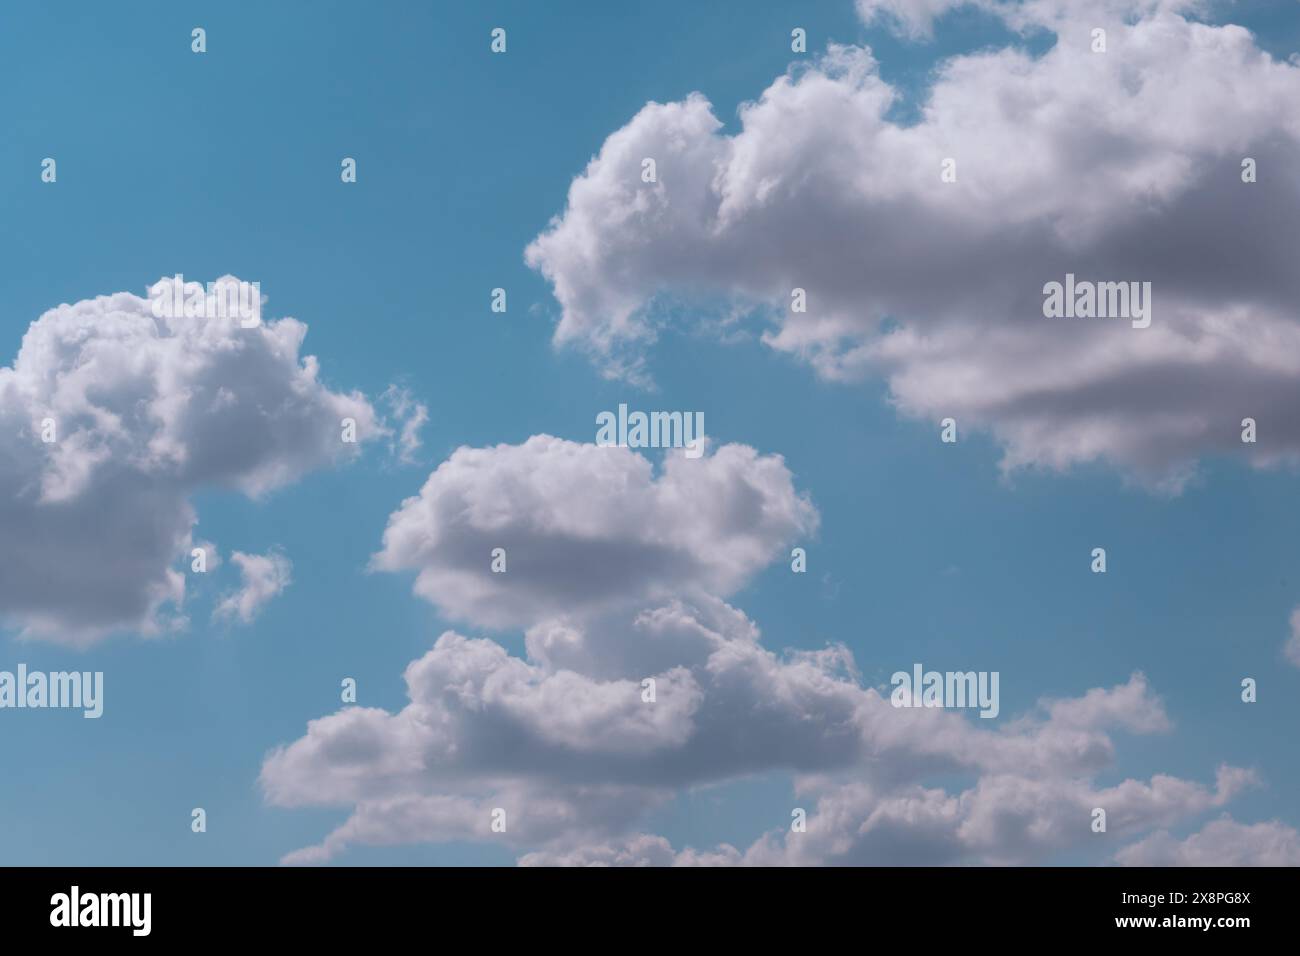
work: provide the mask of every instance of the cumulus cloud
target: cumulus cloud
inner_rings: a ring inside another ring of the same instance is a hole
[[[1091,829],[1093,808],[1106,810],[1108,840],[1184,819],[1225,804],[1254,781],[1254,774],[1238,768],[1220,767],[1214,789],[1159,773],[1147,781],[1128,779],[1113,787],[1098,787],[1089,779],[1006,772],[981,776],[974,786],[957,794],[918,785],[885,795],[862,783],[849,783],[818,794],[817,813],[810,815],[806,833],[770,833],[747,851],[746,862],[764,865],[798,865],[821,864],[862,865],[897,863],[932,865],[967,862],[1002,865],[1042,862],[1054,853],[1099,837]]]
[[[309,722],[305,735],[268,753],[259,776],[264,796],[274,806],[349,806],[350,818],[318,844],[289,854],[287,863],[323,863],[352,845],[495,839],[521,852],[526,863],[667,863],[887,861],[1044,858],[1088,834],[1091,806],[1109,806],[1115,832],[1138,834],[1224,803],[1252,778],[1249,772],[1224,767],[1214,788],[1162,775],[1101,787],[1094,779],[1115,763],[1115,732],[1151,734],[1171,729],[1164,707],[1142,674],[1072,699],[1049,699],[997,728],[941,709],[898,708],[860,678],[853,656],[844,646],[778,653],[764,646],[758,625],[716,593],[739,588],[765,565],[785,556],[790,535],[815,527],[816,514],[779,458],[730,444],[697,461],[669,453],[657,475],[649,460],[628,448],[586,446],[538,435],[521,445],[457,450],[391,518],[377,565],[417,573],[416,592],[476,627],[520,626],[526,629],[522,656],[491,639],[447,631],[404,672],[408,703],[398,711],[353,706]],[[818,806],[811,822],[825,839],[792,843],[767,835],[742,854],[733,847],[677,851],[637,828],[647,813],[686,789],[773,771],[790,772]],[[508,548],[507,572],[491,573],[488,556],[494,544]],[[506,812],[507,830],[491,830],[493,810]],[[970,781],[954,793],[934,784],[939,779]]]
[[[707,851],[688,848],[676,852],[664,838],[641,834],[533,852],[520,858],[520,865],[612,865],[645,866],[740,865],[751,866],[1021,864],[1041,863],[1057,852],[1103,838],[1113,839],[1192,816],[1222,805],[1255,780],[1249,772],[1223,766],[1213,789],[1161,774],[1147,782],[1129,779],[1114,787],[1097,787],[1085,779],[1029,776],[1015,773],[982,776],[972,788],[956,793],[914,784],[888,792],[861,781],[832,784],[815,780],[803,783],[801,797],[817,800],[803,832],[771,830],[743,852],[725,843]],[[1199,854],[1185,854],[1190,865],[1243,865],[1285,859],[1295,851],[1295,831],[1276,823],[1245,827],[1230,823],[1231,831],[1201,845]],[[1116,854],[1120,861],[1137,865],[1161,865],[1156,859],[1175,860],[1167,833],[1163,831]],[[1091,831],[1093,808],[1107,810],[1107,835]]]
[[[1095,722],[1063,717],[1049,708],[992,731],[949,711],[898,708],[848,675],[851,659],[845,649],[779,657],[746,636],[719,634],[696,621],[697,664],[654,672],[656,701],[648,704],[639,678],[603,679],[514,657],[496,642],[448,632],[405,672],[409,704],[398,712],[352,707],[310,722],[305,736],[267,755],[260,780],[268,801],[279,806],[352,806],[352,817],[321,844],[293,855],[287,862],[321,862],[354,843],[406,843],[487,837],[492,808],[503,807],[514,824],[501,839],[509,845],[543,854],[530,862],[562,860],[590,845],[615,845],[644,815],[682,789],[776,769],[794,772],[817,805],[806,835],[765,837],[745,853],[746,861],[765,863],[1036,861],[1088,838],[1091,807],[1104,806],[1117,835],[1170,825],[1225,802],[1254,778],[1248,771],[1224,767],[1214,788],[1163,775],[1099,788],[1091,779],[1114,762],[1113,726],[1146,733],[1166,724],[1140,675],[1109,691],[1094,691],[1079,700],[1098,704]],[[921,781],[952,775],[973,775],[977,783],[954,795]],[[599,858],[618,863],[621,854],[599,851]],[[708,860],[722,862],[726,851],[707,851]]]
[[[828,380],[883,376],[901,413],[933,421],[946,416],[991,432],[1004,447],[1004,467],[1065,469],[1082,462],[1105,461],[1150,486],[1178,490],[1204,455],[1235,453],[1262,467],[1300,456],[1300,326],[1293,309],[1300,283],[1289,254],[1291,228],[1300,213],[1300,182],[1288,174],[1300,137],[1300,68],[1265,54],[1244,28],[1198,23],[1182,15],[1183,3],[981,3],[1017,29],[1054,31],[1056,44],[1038,58],[1012,47],[956,56],[939,64],[919,121],[908,126],[889,118],[900,94],[881,78],[869,49],[835,46],[810,65],[794,67],[740,109],[738,133],[728,134],[703,95],[646,107],[609,138],[571,186],[565,210],[526,249],[526,260],[549,280],[562,311],[554,342],[586,350],[608,374],[646,383],[651,374],[646,350],[666,326],[717,308],[751,310],[771,348],[799,356]],[[1082,280],[1152,283],[1152,325],[1138,330],[1126,319],[1048,319],[1043,316],[1043,286],[1070,273]],[[951,3],[868,2],[863,15],[893,14],[907,31],[923,33]],[[1261,423],[1257,444],[1239,440],[1244,416]],[[658,183],[641,183],[642,158],[657,159]],[[1243,183],[1241,163],[1248,156],[1258,163],[1259,182]],[[1092,28],[1107,29],[1107,52],[1091,52]],[[791,312],[791,289],[807,290],[807,312]],[[940,182],[941,162],[956,160],[957,182]]]
[[[540,434],[521,445],[459,449],[433,472],[420,492],[391,516],[373,566],[386,571],[416,571],[415,592],[455,618],[493,627],[528,626],[550,617],[588,615],[685,591],[727,595],[739,587],[785,543],[816,528],[813,505],[793,491],[792,477],[779,455],[762,456],[744,445],[726,445],[694,461],[680,452],[668,453],[658,474],[650,460],[625,447],[576,443]],[[506,573],[491,571],[491,554],[497,548],[505,549]]]
[[[1155,733],[1170,730],[1170,723],[1160,700],[1151,695],[1144,677],[1139,676],[1111,691],[1092,689],[1079,698],[1045,701],[1043,705],[1054,723],[1064,727],[1122,727],[1140,733]]]
[[[1115,858],[1120,864],[1130,866],[1300,866],[1300,836],[1295,829],[1278,821],[1271,821],[1250,825],[1240,824],[1226,815],[1180,841],[1162,830],[1118,852]]]
[[[307,326],[290,317],[244,329],[237,319],[154,317],[149,300],[124,292],[52,308],[30,325],[13,365],[0,372],[0,525],[6,529],[0,540],[0,618],[27,636],[83,646],[117,630],[152,634],[179,624],[186,580],[177,562],[188,553],[197,516],[188,499],[201,488],[219,488],[257,498],[318,468],[353,456],[360,444],[384,428],[363,394],[333,392],[320,381],[317,359],[300,354]],[[343,418],[357,421],[358,445],[340,441]]]
[[[282,592],[291,582],[292,563],[283,554],[273,551],[263,555],[248,554],[236,551],[231,554],[231,560],[239,569],[241,581],[238,589],[223,596],[214,608],[213,619],[229,621],[236,620],[245,625],[251,623],[268,603]]]

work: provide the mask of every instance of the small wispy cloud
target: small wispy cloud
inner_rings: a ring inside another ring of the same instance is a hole
[[[390,384],[380,398],[391,410],[392,415],[395,420],[396,430],[390,443],[390,450],[402,464],[413,464],[417,462],[416,454],[423,444],[419,433],[428,420],[428,410],[426,405],[415,400],[409,389],[395,384]]]
[[[269,602],[285,590],[291,582],[292,563],[281,553],[274,551],[259,555],[236,551],[231,554],[231,561],[240,569],[241,583],[238,589],[223,596],[214,609],[213,619],[220,621],[234,621],[246,625],[251,623]]]

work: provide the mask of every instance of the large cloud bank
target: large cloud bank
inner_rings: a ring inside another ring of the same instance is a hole
[[[646,382],[654,372],[646,349],[673,317],[747,306],[760,320],[767,345],[805,360],[827,379],[885,378],[902,413],[933,421],[946,416],[991,432],[1004,448],[1004,466],[1059,469],[1099,460],[1150,486],[1178,490],[1208,454],[1238,454],[1259,466],[1296,458],[1300,448],[1300,329],[1293,235],[1300,212],[1300,180],[1293,174],[1300,135],[1300,67],[1270,58],[1243,28],[1196,23],[1184,3],[1059,1],[980,5],[1022,31],[1054,31],[1056,45],[1038,58],[1012,47],[953,57],[939,65],[919,122],[904,126],[889,117],[899,93],[882,80],[869,49],[832,45],[822,57],[791,69],[740,110],[738,133],[727,135],[705,96],[647,106],[608,139],[570,188],[567,206],[526,251],[526,260],[550,281],[562,311],[554,342],[586,350],[607,374]],[[1047,319],[1043,313],[1043,286],[1070,273],[1090,282],[1152,282],[1152,325],[1137,329],[1124,319]],[[862,16],[923,37],[953,4],[863,0]],[[1258,420],[1260,441],[1242,445],[1241,419]],[[642,159],[656,159],[657,183],[642,182]],[[807,312],[791,311],[793,288],[806,289]],[[1243,183],[1242,161],[1256,161],[1258,182]],[[1106,29],[1106,52],[1092,52],[1093,29]],[[956,182],[940,181],[945,159],[956,160]]]
[[[1212,785],[1161,775],[1104,785],[1097,780],[1113,766],[1117,734],[1156,734],[1171,729],[1163,705],[1140,673],[1072,699],[1042,701],[1034,711],[994,728],[953,711],[895,708],[877,688],[863,686],[847,647],[778,654],[764,645],[758,625],[724,599],[815,528],[817,514],[780,458],[725,444],[695,462],[671,452],[658,469],[635,451],[537,436],[521,445],[457,450],[391,518],[378,564],[414,574],[417,594],[474,627],[495,628],[509,623],[526,628],[523,657],[491,639],[448,630],[405,673],[408,703],[398,711],[352,705],[310,722],[304,735],[268,754],[260,774],[264,795],[274,806],[348,806],[349,818],[318,844],[289,853],[286,863],[323,862],[356,844],[382,845],[474,839],[500,841],[521,853],[523,863],[786,863],[1031,862],[1104,839],[1109,847],[1224,806],[1256,778],[1250,770],[1221,766]],[[640,831],[647,813],[687,789],[771,771],[790,771],[809,815],[806,833],[769,832],[744,851],[728,846],[674,851],[665,839]],[[1107,809],[1109,831],[1101,837],[1089,828],[1094,807]],[[492,573],[488,554],[495,545],[507,549],[507,571]],[[504,811],[505,831],[492,829],[496,810]]]

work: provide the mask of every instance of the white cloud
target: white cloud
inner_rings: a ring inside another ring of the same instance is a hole
[[[1079,698],[1045,701],[1044,705],[1052,722],[1064,727],[1122,727],[1138,733],[1156,733],[1170,730],[1170,725],[1161,702],[1150,694],[1145,678],[1131,680],[1111,691],[1092,689]]]
[[[898,33],[913,39],[930,39],[933,35],[934,21],[952,10],[963,7],[987,6],[987,3],[976,3],[969,0],[855,0],[856,10],[863,23],[869,26],[883,23]]]
[[[548,618],[585,616],[682,592],[726,595],[734,591],[789,541],[816,528],[817,515],[810,503],[794,493],[791,476],[780,456],[761,456],[744,445],[727,445],[694,461],[677,452],[668,453],[657,475],[651,461],[627,448],[576,443],[538,434],[521,445],[458,449],[432,473],[418,496],[408,499],[391,517],[373,567],[390,571],[415,570],[415,592],[453,617],[487,627],[526,626]],[[496,547],[506,550],[506,573],[491,571],[491,554]]]
[[[415,464],[417,453],[423,444],[419,433],[428,421],[428,410],[426,405],[416,400],[409,389],[391,383],[381,397],[391,410],[396,430],[390,443],[390,450],[402,464]]]
[[[889,792],[858,782],[808,781],[799,798],[817,800],[803,833],[772,830],[743,852],[725,843],[711,850],[675,849],[664,838],[637,833],[600,842],[581,841],[524,855],[519,864],[557,866],[592,865],[649,866],[733,865],[784,866],[837,865],[932,865],[955,864],[1011,865],[1041,863],[1058,851],[1122,837],[1221,806],[1255,780],[1249,772],[1221,767],[1214,789],[1159,774],[1147,782],[1128,780],[1112,788],[1096,788],[1085,780],[1000,774],[981,777],[975,786],[958,793],[915,785]],[[1182,845],[1162,831],[1116,854],[1118,861],[1131,865],[1286,865],[1296,863],[1296,831],[1275,822],[1247,827],[1233,823],[1215,823]],[[1095,834],[1090,827],[1093,807],[1107,809],[1108,833]]]
[[[542,854],[529,862],[563,861],[589,845],[617,844],[647,812],[685,788],[777,769],[796,773],[806,798],[817,803],[806,835],[764,837],[744,854],[746,861],[764,863],[901,862],[1036,862],[1090,838],[1091,807],[1106,807],[1112,833],[1125,835],[1174,824],[1227,801],[1254,778],[1248,771],[1223,767],[1215,789],[1164,775],[1099,788],[1091,779],[1112,765],[1114,746],[1108,725],[1149,733],[1168,724],[1140,675],[1109,691],[1091,691],[1062,719],[1060,702],[1045,701],[1040,712],[993,731],[950,711],[897,709],[847,675],[852,663],[844,649],[779,658],[746,637],[727,637],[701,627],[698,637],[713,648],[698,664],[657,671],[656,703],[645,703],[637,677],[600,679],[514,657],[496,642],[448,633],[406,670],[409,704],[398,712],[353,707],[311,722],[304,737],[267,755],[260,779],[268,801],[279,806],[352,806],[351,818],[317,847],[292,855],[288,862],[324,861],[354,843],[396,843],[495,838],[487,829],[491,807],[504,807],[517,825],[501,838],[507,845]],[[974,774],[977,783],[956,793],[923,784],[924,780]],[[595,856],[612,863],[623,857],[601,850]],[[1082,710],[1094,710],[1096,720],[1079,720]]]
[[[1162,830],[1116,853],[1117,862],[1129,866],[1300,866],[1300,836],[1295,829],[1278,821],[1272,821],[1249,825],[1239,823],[1226,816],[1211,822],[1199,831],[1180,841]]]
[[[360,442],[382,433],[383,426],[362,394],[332,392],[320,382],[316,358],[299,354],[307,327],[291,317],[245,329],[234,319],[154,318],[148,300],[125,292],[56,307],[31,324],[12,367],[0,368],[0,522],[6,533],[0,537],[0,618],[27,636],[83,646],[118,630],[149,634],[178,625],[195,514],[188,497],[200,488],[224,488],[257,498],[319,467],[354,456],[358,446],[340,441],[342,418],[356,419]],[[42,422],[53,419],[56,442],[42,442]]]
[[[1122,19],[1128,16],[1150,16],[1158,12],[1175,13],[1195,12],[1205,6],[1203,0],[1016,0],[1012,3],[1007,0],[855,0],[855,7],[860,19],[868,26],[882,25],[903,36],[916,40],[929,40],[933,35],[936,21],[952,11],[977,10],[1001,18],[1013,29],[1058,28],[1077,20],[1082,12],[1098,24]]]
[[[747,851],[746,861],[760,865],[861,864],[900,863],[927,865],[968,862],[998,865],[1041,863],[1059,851],[1168,824],[1223,805],[1255,780],[1250,772],[1223,766],[1214,789],[1166,775],[1155,775],[1148,781],[1128,779],[1113,787],[1098,787],[1088,779],[1007,772],[981,776],[974,786],[953,795],[942,789],[915,786],[886,794],[859,783],[842,784],[817,794],[817,812],[810,815],[806,834],[770,833]],[[1106,835],[1091,831],[1093,808],[1107,811]]]
[[[290,854],[285,862],[323,862],[352,845],[488,838],[522,851],[527,862],[735,862],[738,851],[727,848],[676,854],[636,829],[647,813],[688,788],[775,771],[791,772],[818,806],[814,821],[827,842],[784,843],[770,835],[746,852],[746,859],[832,861],[839,858],[1042,859],[1088,835],[1089,808],[1105,800],[1120,834],[1172,824],[1227,801],[1251,776],[1225,767],[1214,790],[1164,775],[1102,788],[1093,779],[1114,764],[1114,731],[1149,734],[1171,729],[1163,706],[1141,674],[1074,699],[1045,699],[1030,712],[995,729],[953,711],[895,708],[877,689],[862,686],[852,655],[842,646],[777,654],[763,646],[757,625],[707,589],[737,589],[767,563],[784,559],[790,535],[817,521],[780,459],[730,444],[695,462],[671,454],[657,477],[649,461],[628,448],[596,448],[539,435],[518,446],[457,450],[391,518],[379,566],[418,570],[416,592],[478,626],[526,625],[523,657],[494,641],[449,631],[405,671],[408,703],[398,711],[351,707],[310,722],[304,736],[268,754],[259,779],[267,801],[278,806],[350,806],[349,819],[318,845]],[[487,558],[494,543],[509,548],[508,572],[493,576]],[[492,808],[503,808],[512,822],[504,835],[489,830]],[[954,794],[926,783],[941,779],[975,781]],[[655,679],[654,702],[643,699],[645,678]]]
[[[236,551],[231,554],[231,560],[239,569],[241,580],[238,590],[224,595],[214,609],[214,620],[236,620],[245,625],[250,624],[267,604],[282,592],[291,582],[292,563],[283,554],[273,551],[263,555],[248,554]]]
[[[829,380],[884,376],[901,413],[932,421],[948,416],[993,433],[1005,449],[1004,466],[1064,469],[1082,462],[1107,461],[1147,484],[1177,490],[1206,454],[1235,454],[1263,466],[1300,456],[1300,326],[1293,311],[1300,280],[1288,253],[1293,224],[1300,215],[1300,185],[1288,174],[1300,137],[1300,68],[1269,58],[1242,27],[1204,25],[1179,16],[1181,4],[1047,2],[988,6],[1021,30],[1041,25],[1058,33],[1056,45],[1038,59],[1012,48],[956,56],[940,65],[919,123],[903,126],[886,117],[897,98],[866,49],[832,46],[822,59],[779,78],[740,111],[739,133],[727,135],[704,96],[647,106],[611,136],[571,187],[565,211],[526,249],[526,260],[549,280],[563,311],[554,342],[583,348],[611,375],[647,381],[646,351],[680,303],[691,316],[746,305],[765,323],[767,345],[803,358]],[[1096,281],[1151,281],[1154,306],[1151,328],[1135,329],[1125,320],[1046,320],[1041,287],[1068,273]],[[903,4],[863,3],[906,16],[904,26],[922,32],[947,3]],[[1239,164],[1247,155],[1259,162],[1259,182],[1244,185]],[[1240,443],[1242,417],[1260,422],[1260,442]],[[641,159],[657,159],[658,184],[640,182]],[[1090,31],[1108,29],[1107,53],[1090,52]],[[807,289],[808,312],[789,311],[794,287]],[[940,162],[957,159],[957,183],[940,182]]]
[[[724,844],[713,851],[701,852],[689,849],[677,853],[664,837],[645,834],[635,834],[624,839],[602,844],[581,844],[568,848],[558,848],[526,854],[519,859],[520,866],[586,866],[720,866],[739,865],[742,856],[735,848]]]

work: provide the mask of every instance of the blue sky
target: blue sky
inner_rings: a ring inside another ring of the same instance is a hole
[[[1300,774],[1290,730],[1300,724],[1300,670],[1282,658],[1291,610],[1300,602],[1300,526],[1293,469],[1255,469],[1219,453],[1201,457],[1197,478],[1177,495],[1152,492],[1106,461],[1001,474],[1002,445],[985,429],[942,445],[935,422],[899,414],[882,379],[833,382],[748,333],[734,342],[680,320],[649,348],[657,390],[609,379],[580,351],[551,344],[561,309],[547,280],[524,262],[524,250],[564,208],[571,181],[641,106],[702,92],[732,135],[741,103],[755,98],[790,65],[789,29],[805,26],[814,56],[832,42],[872,46],[883,78],[905,94],[894,117],[913,122],[936,63],[949,56],[1013,42],[1038,55],[1051,44],[1044,32],[1020,38],[987,13],[960,10],[939,21],[933,42],[913,42],[859,18],[848,0],[807,3],[544,4],[498,3],[24,5],[0,13],[0,55],[8,81],[0,98],[0,295],[6,364],[13,361],[27,327],[50,307],[125,290],[139,295],[161,275],[206,280],[229,274],[260,282],[268,316],[301,319],[328,388],[376,398],[397,382],[430,410],[413,465],[369,447],[356,462],[317,469],[258,501],[222,488],[195,493],[196,537],[252,554],[279,548],[293,561],[293,583],[247,627],[211,621],[212,603],[237,582],[230,562],[187,587],[185,631],[151,639],[121,632],[81,650],[5,632],[0,668],[103,670],[105,716],[90,722],[74,711],[0,711],[0,862],[11,864],[272,864],[344,822],[349,807],[270,807],[257,783],[266,753],[303,735],[307,721],[337,711],[340,678],[356,677],[361,704],[397,712],[406,702],[401,672],[447,628],[492,637],[520,656],[523,628],[468,628],[412,593],[412,574],[367,571],[389,517],[457,447],[518,444],[539,433],[590,443],[595,413],[618,405],[703,411],[711,437],[778,455],[821,514],[805,575],[791,575],[784,550],[726,599],[758,624],[770,649],[847,645],[866,685],[879,687],[915,660],[940,669],[1000,671],[1003,722],[1042,699],[1075,697],[1143,672],[1174,725],[1169,734],[1118,736],[1114,763],[1095,777],[1100,786],[1159,773],[1208,783],[1221,763],[1256,769],[1263,783],[1231,800],[1232,819],[1300,825]],[[676,846],[751,845],[799,806],[789,769],[774,767],[750,776],[684,788],[639,824]],[[520,849],[484,840],[348,847],[338,864],[513,863]],[[1279,59],[1300,47],[1300,4],[1241,4],[1210,19],[1245,23]],[[1106,863],[1121,843],[1064,848],[1048,862]],[[1171,825],[1180,838],[1219,814],[1216,808]],[[492,27],[508,28],[508,54],[488,52]],[[1108,549],[1108,574],[1089,573],[1090,550]],[[358,183],[339,182],[341,157],[357,158]],[[1259,702],[1243,705],[1238,682],[1257,678]],[[192,27],[207,28],[208,53],[190,53]],[[208,833],[190,832],[190,808],[206,808]],[[489,292],[508,289],[508,313],[489,311]],[[57,158],[58,183],[40,182],[39,162]]]

